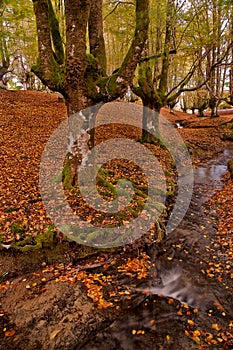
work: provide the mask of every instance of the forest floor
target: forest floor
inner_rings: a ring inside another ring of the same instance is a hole
[[[233,345],[232,273],[233,257],[232,237],[233,227],[233,181],[228,172],[216,187],[213,181],[195,184],[190,208],[180,226],[160,243],[155,243],[157,233],[155,229],[132,244],[110,250],[99,250],[71,242],[57,232],[45,211],[39,190],[39,167],[44,146],[52,133],[66,117],[65,105],[58,101],[58,95],[28,91],[8,92],[0,90],[0,136],[1,152],[0,167],[0,293],[1,297],[0,312],[0,349],[44,349],[112,349],[152,349],[231,349]],[[219,161],[224,150],[231,150],[233,138],[233,115],[225,115],[212,119],[164,109],[161,114],[173,124],[184,126],[178,130],[190,153],[194,169],[212,165]],[[171,194],[167,201],[168,211],[172,210],[176,190],[174,165],[168,151],[158,145],[146,145],[162,165]],[[114,137],[128,138],[137,141],[140,137],[140,127],[113,125],[98,126],[95,133],[96,144]],[[122,161],[111,165],[119,177],[128,171],[132,179],[141,180],[142,174],[129,163]],[[131,220],[138,209],[137,202],[128,215],[104,218],[106,224],[123,224],[127,220]],[[98,220],[82,202],[77,201],[75,205],[82,209],[81,215],[88,221]],[[110,108],[113,113],[123,105],[116,101]],[[136,117],[136,107],[132,104],[130,118]],[[67,192],[73,202],[76,193]],[[107,118],[109,112],[104,112],[100,118]]]

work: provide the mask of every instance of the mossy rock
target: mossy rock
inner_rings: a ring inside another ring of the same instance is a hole
[[[69,157],[67,157],[65,164],[62,171],[62,176],[63,184],[64,188],[68,190],[72,189],[73,185],[73,179],[70,167],[71,166]],[[57,181],[59,179],[59,175],[58,174],[58,178]]]

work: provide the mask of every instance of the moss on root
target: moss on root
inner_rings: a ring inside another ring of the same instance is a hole
[[[56,233],[53,225],[49,225],[47,230],[43,233],[38,235],[34,238],[30,236],[21,241],[17,242],[12,245],[12,247],[23,252],[27,252],[37,250],[42,248],[46,248],[50,249],[54,248],[57,244],[57,242],[55,238],[56,237]]]
[[[71,171],[71,163],[69,157],[67,157],[65,164],[62,171],[62,175],[63,187],[68,190],[72,189],[73,185],[73,181],[74,181]]]
[[[102,187],[105,189],[106,189],[105,194],[113,197],[113,199],[116,199],[117,197],[116,187],[106,179],[108,175],[108,172],[103,171],[105,170],[100,169],[98,172],[96,181],[97,185],[97,186]]]

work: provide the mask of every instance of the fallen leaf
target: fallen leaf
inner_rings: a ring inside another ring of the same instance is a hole
[[[12,329],[10,330],[5,332],[5,336],[7,337],[11,337],[14,336],[15,332],[16,334],[16,331]]]

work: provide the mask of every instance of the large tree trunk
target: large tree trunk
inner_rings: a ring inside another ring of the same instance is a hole
[[[69,186],[76,182],[78,167],[86,162],[90,146],[94,144],[92,132],[90,136],[90,130],[94,128],[95,112],[90,107],[100,102],[111,101],[123,95],[132,82],[135,70],[139,61],[148,35],[149,17],[149,0],[136,0],[136,18],[134,38],[118,72],[106,78],[106,59],[103,32],[102,1],[88,0],[65,0],[66,38],[66,48],[64,57],[61,35],[59,33],[59,24],[52,6],[51,0],[33,0],[37,24],[39,57],[37,64],[33,68],[34,73],[41,79],[44,84],[54,91],[60,91],[65,98],[69,116],[76,114],[76,119],[70,119],[69,133],[68,137],[69,141],[68,149],[69,153],[67,160],[69,167],[69,181],[64,180]],[[90,56],[87,53],[87,27],[89,27]]]
[[[159,142],[159,114],[160,110],[155,106],[153,104],[144,102],[143,105],[143,111],[142,132],[142,140],[141,138],[142,143],[151,143],[158,144]]]
[[[64,86],[65,97],[68,103],[68,111],[70,115],[79,111],[91,105],[91,100],[88,98],[87,87],[85,76],[87,66],[86,51],[86,34],[91,2],[90,0],[79,1],[75,0],[66,0],[65,3],[66,27],[66,70]],[[77,24],[77,18],[79,22]]]
[[[209,106],[211,110],[211,118],[219,117],[218,110],[218,101],[215,96],[212,95],[210,99],[209,100]]]
[[[77,127],[71,126],[69,135],[70,145],[69,152],[71,153],[69,162],[70,164],[70,173],[73,184],[77,179],[77,173],[79,166],[85,163],[89,152],[90,146],[94,144],[93,137],[93,132],[95,116],[97,110],[93,111],[90,107],[83,112],[78,112],[94,104],[95,104],[95,91],[92,97],[90,91],[90,87],[93,83],[92,75],[89,78],[86,74],[87,70],[91,68],[87,66],[86,51],[86,28],[89,20],[90,53],[97,59],[97,65],[97,71],[101,75],[105,74],[106,66],[106,60],[103,36],[102,11],[102,1],[97,6],[94,2],[87,1],[85,5],[79,4],[74,0],[67,0],[66,2],[67,50],[65,89],[69,115],[78,111],[77,115],[80,134],[77,134]],[[136,7],[137,15],[135,35],[133,42],[119,72],[120,78],[117,75],[112,85],[114,91],[118,92],[116,96],[109,91],[110,95],[109,100],[113,99],[119,95],[121,88],[123,92],[131,82],[143,47],[147,36],[147,29],[148,23],[144,24],[147,19],[148,9],[148,0],[143,4],[138,0]],[[82,12],[82,20],[79,24],[78,29],[76,23],[78,14]],[[81,114],[85,114],[84,119]],[[77,36],[79,39],[77,45]],[[95,72],[91,71],[91,75]]]
[[[158,91],[154,87],[152,76],[152,72],[148,62],[142,62],[139,68],[138,82],[139,86],[137,87],[133,87],[133,92],[137,95],[142,99],[144,109],[143,109],[142,132],[142,137],[141,141],[144,143],[158,143],[159,131],[159,112],[163,105],[163,103],[160,98]]]
[[[102,0],[97,3],[93,0],[65,0],[66,34],[66,57],[63,64],[61,36],[58,35],[59,30],[59,26],[54,12],[50,0],[33,0],[36,18],[38,35],[38,47],[39,53],[38,62],[32,69],[43,82],[47,86],[52,90],[62,92],[66,99],[70,115],[98,102],[111,101],[123,95],[132,82],[135,70],[140,59],[143,48],[148,36],[149,16],[149,0],[142,1],[136,0],[136,18],[134,38],[118,72],[109,77],[103,78],[106,66],[106,61],[103,34],[102,11]],[[89,25],[89,33],[90,49],[93,59],[88,57],[86,45],[87,41],[87,25]]]
[[[152,72],[147,60],[142,61],[139,70],[138,87],[133,89],[136,94],[141,97],[144,106],[142,128],[142,142],[149,143],[159,143],[159,113],[161,109],[166,103],[166,96],[168,88],[168,78],[170,59],[170,51],[172,32],[172,20],[174,9],[174,0],[167,0],[166,17],[166,30],[163,48],[163,54],[154,56],[155,60],[154,76],[152,76]],[[162,57],[162,64],[159,75],[158,62],[157,57]],[[155,76],[157,71],[158,76]]]

